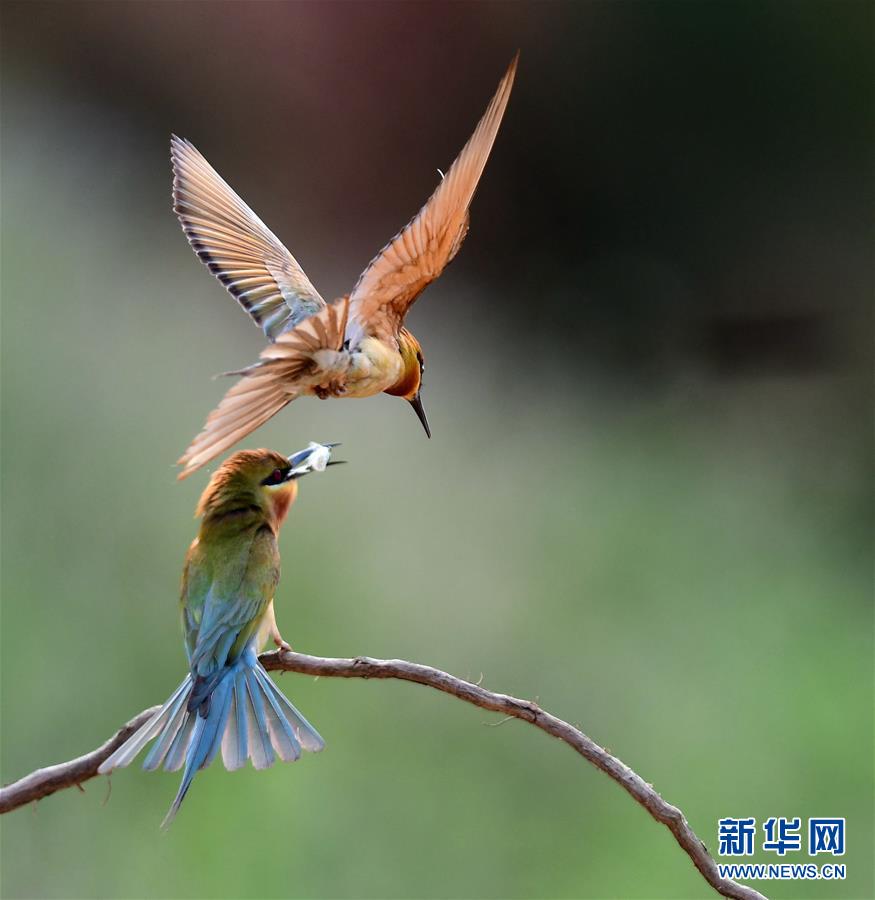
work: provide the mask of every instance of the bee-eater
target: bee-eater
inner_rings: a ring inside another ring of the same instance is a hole
[[[280,573],[280,558],[276,536],[297,494],[299,478],[308,472],[325,470],[333,445],[313,444],[288,458],[270,450],[238,451],[215,472],[200,499],[196,513],[201,519],[198,536],[193,540],[185,560],[181,590],[182,624],[190,672],[162,708],[100,766],[100,774],[129,764],[150,740],[157,738],[142,767],[175,771],[185,764],[180,787],[161,827],[171,824],[197,771],[209,765],[220,749],[227,770],[239,769],[250,757],[256,770],[273,765],[276,753],[284,762],[298,759],[302,749],[313,752],[323,749],[323,739],[274,684],[256,657],[269,636],[279,646],[287,647],[277,628],[273,604]]]
[[[370,262],[349,294],[327,305],[288,250],[187,140],[171,137],[174,209],[194,251],[261,328],[270,342],[257,363],[233,374],[244,377],[231,388],[180,459],[182,479],[257,428],[298,396],[363,398],[383,392],[408,400],[430,438],[430,430],[420,396],[424,366],[421,344],[403,324],[409,307],[456,255],[468,231],[468,211],[502,119],[514,80],[518,55],[509,66],[485,112],[465,146],[422,209]]]

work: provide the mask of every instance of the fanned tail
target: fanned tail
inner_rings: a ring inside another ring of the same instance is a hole
[[[105,761],[97,770],[102,774],[129,765],[150,740],[157,739],[143,762],[143,769],[153,770],[163,766],[166,771],[175,771],[184,765],[182,780],[176,796],[162,824],[165,829],[171,824],[188,791],[195,774],[210,764],[221,748],[224,765],[229,771],[241,768],[249,758],[257,770],[273,765],[276,756],[287,762],[298,760],[302,750],[317,752],[325,746],[319,734],[275,685],[252,652],[248,651],[225,670],[200,710],[188,711],[188,703],[194,684],[189,674],[160,710]]]
[[[111,754],[98,768],[98,774],[107,774],[116,768],[127,767],[151,739],[161,734],[158,744],[162,743],[166,734],[173,728],[180,708],[184,714],[187,701],[191,691],[192,680],[190,674],[159,710],[124,743]],[[178,724],[174,727],[178,731]]]

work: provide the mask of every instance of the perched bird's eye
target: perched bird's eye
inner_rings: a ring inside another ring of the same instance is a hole
[[[276,468],[268,477],[263,480],[262,485],[276,485],[282,483],[285,479],[287,470]]]

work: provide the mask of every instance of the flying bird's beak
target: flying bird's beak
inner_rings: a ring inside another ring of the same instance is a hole
[[[333,448],[337,447],[340,443],[332,443],[322,444],[311,441],[307,448],[297,452],[288,457],[289,462],[292,467],[286,480],[293,480],[311,472],[322,472],[329,466],[343,463],[344,461],[330,459]]]
[[[423,427],[428,438],[431,438],[431,433],[430,428],[426,414],[422,404],[421,393],[417,392],[413,399],[408,401],[416,413],[417,416]]]

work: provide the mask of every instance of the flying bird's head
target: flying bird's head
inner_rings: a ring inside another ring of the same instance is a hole
[[[421,346],[413,334],[403,326],[398,336],[399,352],[402,359],[403,367],[401,376],[395,384],[385,390],[388,394],[402,397],[410,403],[424,428],[427,437],[431,437],[430,427],[421,400],[422,377],[424,370],[424,359]]]
[[[308,447],[287,457],[267,449],[239,451],[227,459],[212,476],[199,501],[196,515],[202,517],[204,526],[221,524],[246,526],[250,521],[260,520],[279,528],[296,497],[299,479],[309,472],[320,471],[340,461],[330,461],[331,451],[338,444],[319,444],[312,441]]]

